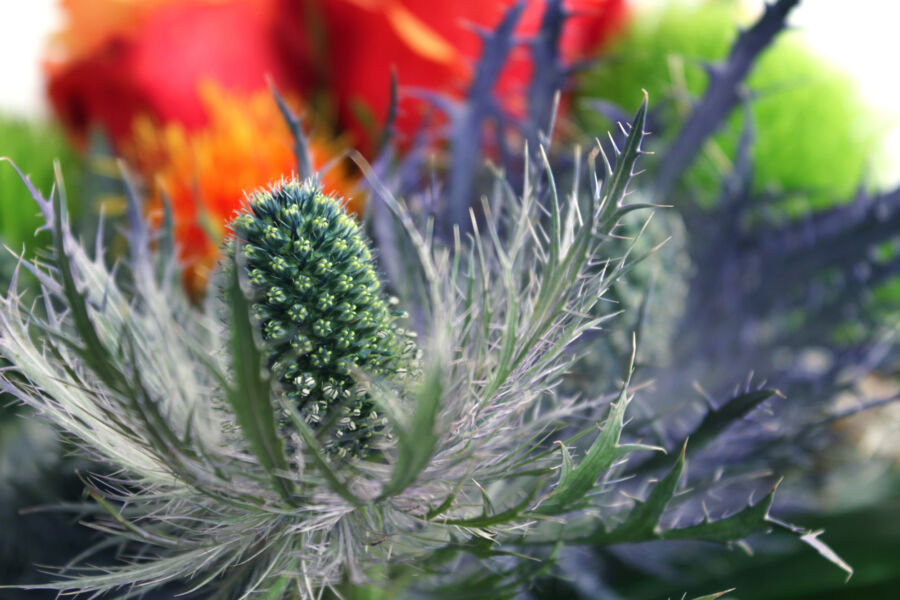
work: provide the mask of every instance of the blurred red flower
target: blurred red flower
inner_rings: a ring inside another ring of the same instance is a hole
[[[387,113],[390,99],[389,87],[391,67],[395,68],[400,86],[440,92],[455,97],[461,97],[471,79],[482,44],[476,28],[494,29],[515,0],[467,0],[442,1],[426,0],[334,0],[314,3],[328,35],[325,56],[331,63],[325,88],[332,92],[339,107],[342,124],[354,132],[356,142],[369,151],[372,137],[366,121],[382,121]],[[566,22],[561,41],[562,58],[569,62],[584,58],[598,51],[625,19],[625,0],[565,0],[564,6],[571,16]],[[520,116],[524,111],[524,99],[532,68],[528,48],[523,44],[515,48],[495,90],[507,110]],[[426,105],[421,101],[407,96],[401,100],[397,128],[400,133],[408,136],[419,128]],[[524,41],[538,33],[546,4],[544,0],[527,0],[524,12],[517,26],[516,35]]]
[[[342,128],[353,133],[352,141],[369,154],[377,127],[388,111],[390,73],[393,66],[404,88],[422,88],[459,98],[469,83],[482,43],[474,28],[494,28],[514,0],[62,0],[69,22],[48,62],[50,98],[60,118],[80,141],[92,126],[100,126],[117,145],[130,136],[134,118],[143,113],[163,122],[177,122],[189,128],[201,126],[208,117],[197,92],[198,81],[210,79],[229,92],[250,92],[264,88],[267,73],[286,91],[310,99],[324,95],[326,109],[337,108],[337,117]],[[571,62],[596,52],[625,18],[625,0],[565,0],[564,5],[572,15],[566,24],[561,43],[563,58]],[[532,68],[525,45],[517,47],[496,89],[506,109],[521,114]],[[397,124],[399,133],[409,136],[419,127],[426,107],[422,101],[405,96]],[[544,0],[528,0],[516,32],[523,41],[537,33],[545,4]]]
[[[204,124],[208,118],[198,91],[198,83],[205,80],[214,81],[223,89],[234,92],[251,92],[265,88],[268,74],[284,89],[301,90],[305,84],[300,52],[285,52],[290,36],[299,36],[299,23],[292,33],[283,16],[278,16],[279,0],[187,0],[68,0],[64,3],[69,19],[69,27],[58,36],[47,64],[50,99],[59,117],[77,140],[83,142],[90,127],[100,126],[118,147],[131,136],[134,120],[140,115],[149,115],[162,122],[173,121],[192,129]]]
[[[171,196],[189,290],[199,294],[217,253],[217,239],[244,194],[294,168],[288,132],[265,86],[270,75],[285,94],[314,107],[316,131],[323,133],[334,124],[365,152],[370,154],[378,127],[388,112],[390,71],[396,69],[400,85],[460,97],[470,81],[482,42],[473,27],[494,28],[513,2],[481,0],[62,0],[69,23],[58,36],[47,61],[50,100],[75,140],[83,142],[91,129],[98,126],[143,175],[157,203],[163,190]],[[565,7],[574,15],[567,21],[561,42],[563,60],[573,61],[596,51],[623,19],[625,0],[566,0]],[[496,90],[506,110],[521,114],[532,68],[527,47],[519,46],[507,65]],[[408,138],[423,123],[424,102],[406,96],[401,102],[397,131]],[[516,34],[524,41],[538,32],[545,1],[527,0]],[[340,153],[335,145],[314,137],[313,158],[319,168]],[[333,170],[324,183],[332,189],[346,192],[354,183],[345,171]]]

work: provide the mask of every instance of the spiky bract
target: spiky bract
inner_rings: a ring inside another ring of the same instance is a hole
[[[287,180],[251,195],[248,208],[230,223],[236,237],[230,247],[241,247],[255,297],[254,309],[265,341],[267,362],[284,395],[295,404],[304,420],[314,429],[324,425],[328,430],[326,447],[343,455],[365,456],[373,434],[387,423],[367,394],[357,386],[352,371],[355,367],[374,377],[386,378],[407,367],[410,346],[395,324],[374,267],[372,255],[356,221],[345,212],[339,200],[323,194],[314,181]]]
[[[309,425],[291,399],[271,391],[264,356],[289,336],[268,332],[270,347],[258,346],[241,272],[247,262],[268,295],[260,304],[265,328],[277,322],[293,335],[309,332],[285,317],[296,301],[287,301],[288,269],[269,264],[278,257],[299,259],[291,275],[315,273],[317,263],[285,252],[307,235],[318,260],[329,259],[332,278],[320,286],[338,285],[342,273],[359,296],[378,295],[364,246],[352,247],[358,235],[332,200],[320,198],[312,184],[288,184],[255,199],[253,210],[234,227],[252,249],[248,260],[233,252],[234,273],[223,296],[229,317],[227,333],[210,312],[199,312],[167,287],[173,273],[150,260],[152,246],[133,207],[129,288],[97,256],[92,260],[67,228],[62,201],[52,204],[31,189],[56,237],[54,268],[31,267],[41,282],[46,303],[37,311],[13,289],[0,303],[0,351],[15,365],[17,376],[0,371],[0,385],[47,416],[106,464],[116,478],[89,481],[89,493],[99,501],[99,527],[141,558],[133,563],[40,586],[62,591],[101,592],[123,588],[138,592],[170,581],[190,579],[192,587],[218,586],[216,598],[311,599],[343,581],[363,582],[372,569],[404,568],[411,578],[440,571],[460,575],[447,561],[467,552],[481,558],[527,554],[544,559],[542,548],[566,543],[599,545],[666,539],[737,540],[778,523],[767,518],[772,496],[720,520],[706,519],[681,527],[665,514],[681,483],[684,452],[662,478],[627,470],[624,455],[654,448],[622,442],[632,368],[608,386],[612,393],[582,400],[560,394],[560,381],[576,360],[571,351],[584,333],[597,330],[610,316],[601,300],[632,259],[609,253],[609,242],[623,216],[641,206],[624,201],[643,139],[646,103],[632,122],[626,141],[601,179],[592,155],[590,187],[574,176],[571,196],[559,197],[548,160],[527,162],[521,195],[500,179],[475,232],[447,248],[419,229],[403,204],[385,195],[405,231],[414,292],[404,299],[422,322],[421,365],[408,378],[370,377],[362,367],[353,376],[390,423],[376,460],[333,460],[326,433]],[[298,443],[281,444],[276,415],[285,418]],[[389,323],[380,300],[361,306],[381,325]],[[629,490],[644,497],[644,503],[616,493],[633,472],[639,478]],[[602,424],[571,436],[567,429],[585,417]],[[308,216],[293,215],[287,196],[308,204]],[[351,270],[336,265],[355,256],[362,264]],[[289,292],[302,307],[315,300]],[[309,362],[304,367],[321,375],[326,367]],[[173,256],[172,247],[158,243],[162,256]],[[534,574],[530,560],[516,572]],[[381,340],[379,328],[359,329]],[[386,357],[370,367],[388,369]],[[332,315],[316,307],[319,319]]]

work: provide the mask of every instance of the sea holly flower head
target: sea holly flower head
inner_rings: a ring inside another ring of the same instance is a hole
[[[635,353],[621,379],[609,382],[609,393],[586,399],[564,395],[560,383],[577,358],[571,351],[585,333],[597,331],[614,316],[603,296],[636,258],[608,251],[619,220],[642,206],[625,200],[644,135],[646,101],[628,128],[624,144],[609,156],[600,145],[585,160],[577,150],[573,160],[590,174],[587,186],[575,173],[570,194],[560,194],[546,153],[526,160],[522,190],[515,193],[502,176],[466,238],[458,230],[449,246],[436,241],[432,228],[419,229],[405,204],[381,189],[404,233],[411,281],[398,303],[415,311],[416,355],[383,298],[369,246],[338,200],[322,194],[314,180],[280,182],[255,195],[232,223],[234,235],[220,267],[219,290],[202,311],[179,293],[171,234],[152,241],[134,192],[130,194],[130,259],[126,268],[107,268],[100,239],[94,257],[78,242],[67,224],[62,179],[49,200],[29,187],[55,237],[53,265],[20,263],[41,282],[44,302],[32,305],[13,286],[0,303],[0,351],[15,368],[0,373],[2,387],[52,421],[116,475],[86,480],[98,527],[138,558],[121,566],[84,570],[43,587],[69,592],[141,591],[170,582],[186,582],[191,589],[214,589],[220,597],[316,598],[326,588],[381,579],[398,570],[422,588],[435,584],[465,554],[487,560],[501,555],[510,578],[534,573],[531,560],[509,569],[509,559],[553,557],[549,549],[567,544],[598,545],[673,539],[731,542],[771,527],[792,527],[768,517],[773,494],[722,518],[684,524],[666,517],[682,480],[686,452],[667,460],[672,467],[662,477],[629,470],[628,456],[659,450],[630,440],[625,430]],[[641,500],[615,493],[630,475],[639,476]]]
[[[413,348],[402,329],[397,326],[375,269],[373,256],[356,220],[349,216],[338,199],[324,195],[314,181],[284,180],[252,195],[248,207],[230,223],[235,236],[229,243],[229,253],[242,252],[255,300],[253,308],[265,341],[265,362],[284,397],[293,402],[302,417],[314,430],[330,422],[328,447],[340,454],[363,455],[372,437],[387,420],[355,380],[352,370],[359,369],[379,379],[393,376],[409,367]]]

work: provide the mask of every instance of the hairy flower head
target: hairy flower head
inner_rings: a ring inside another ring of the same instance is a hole
[[[327,196],[312,182],[283,181],[251,196],[248,208],[229,224],[236,236],[230,245],[231,252],[242,251],[255,299],[253,307],[265,342],[267,363],[282,392],[298,409],[305,422],[316,428],[327,425],[330,439],[326,446],[342,454],[365,455],[371,438],[385,420],[374,403],[359,388],[351,371],[357,368],[376,377],[390,377],[407,366],[409,350],[402,332],[398,331],[376,272],[370,248],[354,219],[347,214],[340,200]]]

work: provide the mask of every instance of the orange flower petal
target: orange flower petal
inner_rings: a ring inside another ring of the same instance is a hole
[[[132,141],[124,148],[126,156],[150,181],[153,201],[150,209],[160,214],[163,193],[169,198],[175,219],[175,231],[185,269],[185,283],[194,295],[202,294],[208,274],[213,268],[221,241],[226,234],[226,224],[245,201],[244,195],[293,172],[296,166],[290,132],[270,93],[265,90],[243,96],[227,93],[211,81],[200,85],[199,93],[208,114],[208,125],[190,130],[180,123],[157,124],[146,115],[135,120]],[[354,190],[354,181],[339,164],[323,176],[323,188],[349,198]],[[313,135],[310,139],[310,153],[315,167],[320,169],[340,154],[337,146]],[[350,209],[359,209],[358,200]]]

